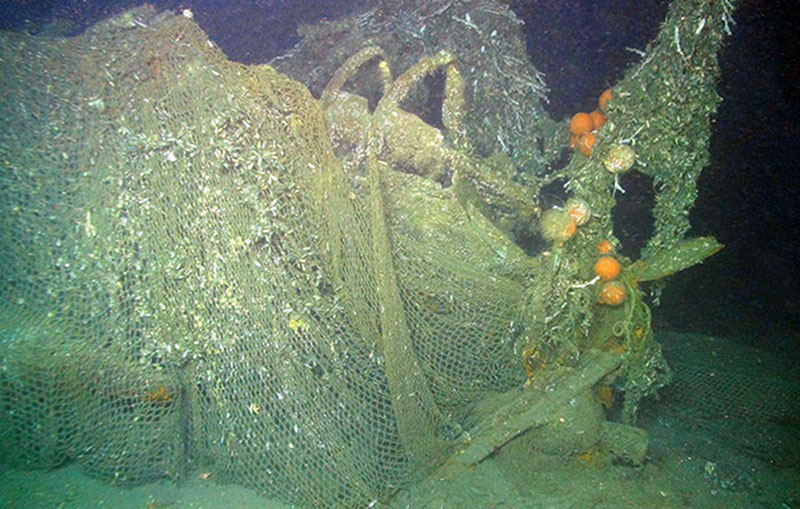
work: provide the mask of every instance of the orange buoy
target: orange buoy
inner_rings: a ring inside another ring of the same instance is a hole
[[[601,111],[595,110],[589,114],[592,120],[594,129],[595,130],[602,128],[606,121],[606,117]]]
[[[612,92],[610,88],[604,91],[601,95],[598,100],[598,105],[600,110],[605,111],[609,102],[612,98]]]
[[[599,242],[596,247],[597,253],[605,255],[612,253],[614,248],[612,243],[609,240],[605,239]]]
[[[612,256],[603,256],[597,260],[594,266],[594,270],[595,274],[605,281],[610,281],[615,279],[619,276],[621,269],[619,262]]]
[[[591,155],[592,149],[596,141],[596,137],[594,133],[590,132],[582,134],[578,140],[578,147],[581,152],[587,157]]]
[[[610,281],[603,284],[600,290],[598,301],[603,304],[614,306],[621,304],[626,299],[626,290],[624,285],[618,281]]]
[[[590,132],[594,127],[593,121],[591,117],[588,113],[583,112],[579,112],[574,115],[571,120],[570,127],[571,133],[579,135]]]

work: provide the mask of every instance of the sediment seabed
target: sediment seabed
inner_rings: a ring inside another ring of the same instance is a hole
[[[513,447],[513,442],[471,470],[446,472],[422,481],[399,493],[388,507],[757,507],[795,507],[800,501],[796,486],[800,485],[800,397],[800,382],[787,361],[735,341],[696,334],[664,332],[656,335],[675,374],[673,382],[660,392],[660,401],[644,404],[638,425],[647,429],[650,439],[649,460],[641,467],[605,463],[590,454],[569,458],[541,455],[532,457]],[[233,500],[238,508],[283,508],[287,506],[235,485],[223,485],[197,471],[180,485],[165,481],[123,488],[89,477],[75,466],[49,471],[0,470],[0,507],[30,508],[51,507],[152,507],[215,508],[230,507]]]

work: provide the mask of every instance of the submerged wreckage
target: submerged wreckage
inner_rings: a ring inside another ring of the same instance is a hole
[[[714,0],[675,0],[657,38],[602,100],[602,123],[573,127],[580,150],[570,149],[570,126],[550,119],[542,107],[547,88],[526,57],[518,20],[504,5],[488,0],[388,4],[336,22],[303,28],[304,41],[272,65],[246,66],[229,61],[189,17],[143,8],[106,20],[74,38],[33,37],[22,33],[1,33],[2,117],[0,140],[3,275],[0,332],[1,457],[16,465],[47,469],[70,461],[103,478],[138,483],[166,476],[179,479],[195,468],[301,505],[337,504],[348,508],[390,498],[397,488],[436,468],[474,465],[505,444],[551,454],[577,454],[592,448],[636,464],[644,459],[647,435],[635,426],[637,403],[669,380],[641,286],[697,263],[721,247],[711,238],[685,238],[699,174],[708,160],[709,125],[716,108],[717,53],[731,23],[731,3]],[[653,235],[637,261],[617,254],[611,215],[625,170],[650,176],[655,192]],[[544,209],[539,194],[553,182],[563,182],[570,196],[564,207]],[[602,409],[620,403],[614,421]]]

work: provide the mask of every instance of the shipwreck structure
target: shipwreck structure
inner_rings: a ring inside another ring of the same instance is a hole
[[[271,65],[245,66],[229,61],[190,17],[143,8],[109,19],[72,38],[47,38],[7,32],[0,34],[0,254],[0,427],[6,430],[0,448],[5,461],[30,468],[51,468],[70,461],[103,478],[137,484],[166,476],[180,480],[195,468],[297,504],[353,507],[390,498],[396,489],[441,466],[471,466],[507,443],[548,454],[576,454],[595,446],[608,455],[635,463],[645,458],[646,434],[635,427],[637,403],[669,381],[669,371],[650,327],[650,312],[641,286],[697,263],[721,247],[711,238],[685,239],[699,174],[707,162],[710,124],[716,108],[717,52],[730,28],[733,5],[724,0],[675,0],[657,37],[608,93],[587,154],[570,146],[570,125],[547,117],[545,83],[525,56],[519,20],[505,5],[491,0],[384,3],[349,18],[302,29],[303,42]],[[653,236],[637,261],[617,254],[611,214],[625,170],[650,175],[656,193]],[[554,182],[563,182],[571,198],[562,208],[544,208],[539,193]],[[608,420],[604,407],[621,401],[618,419]]]

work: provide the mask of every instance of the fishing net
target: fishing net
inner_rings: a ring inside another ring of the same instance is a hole
[[[389,63],[395,72],[403,72],[427,55],[443,50],[451,52],[457,61],[466,86],[466,97],[469,107],[465,112],[464,128],[476,152],[486,157],[500,151],[515,162],[510,175],[528,185],[536,185],[533,176],[545,174],[562,152],[563,146],[558,139],[558,127],[544,109],[548,91],[542,74],[531,65],[526,50],[523,23],[505,4],[494,1],[463,2],[438,0],[429,2],[378,0],[369,8],[343,19],[300,27],[301,41],[294,49],[270,61],[275,68],[306,84],[315,95],[321,94],[335,70],[365,45],[374,45],[384,49]],[[437,76],[428,77],[427,85],[412,89],[410,104],[416,106],[415,111],[434,123],[440,120],[436,109],[428,106],[441,101],[442,87],[436,86]],[[350,83],[369,99],[380,95],[380,90],[368,72],[353,77]]]
[[[565,455],[602,441],[611,455],[641,460],[644,436],[633,424],[637,402],[669,380],[638,282],[658,279],[697,262],[719,248],[711,239],[684,240],[685,227],[657,227],[658,238],[649,257],[624,266],[619,282],[628,294],[621,305],[600,304],[592,270],[599,240],[613,238],[614,177],[602,164],[612,146],[634,145],[640,166],[663,181],[664,193],[688,188],[683,199],[657,202],[679,216],[691,205],[715,106],[716,56],[732,7],[724,2],[687,1],[674,6],[659,39],[622,82],[591,157],[576,153],[562,170],[547,165],[568,148],[566,129],[541,112],[544,87],[524,57],[518,24],[507,8],[492,1],[427,3],[408,23],[434,23],[440,35],[448,24],[474,34],[467,56],[452,47],[423,44],[418,58],[393,68],[402,53],[368,40],[356,47],[330,73],[318,100],[303,84],[269,66],[246,66],[228,61],[189,16],[141,8],[100,23],[75,38],[47,38],[7,32],[0,34],[0,213],[3,274],[0,279],[0,452],[7,464],[46,469],[72,461],[99,477],[132,484],[199,471],[299,504],[353,507],[389,498],[396,489],[445,462],[475,463],[522,432],[532,447]],[[542,187],[562,177],[592,215],[572,238],[557,240],[545,231],[541,249],[519,248],[512,232],[535,229],[543,215],[536,195]],[[443,99],[418,108],[442,120],[438,128],[406,109],[407,103],[430,96],[438,81]],[[615,394],[624,394],[623,423],[606,423],[600,405]],[[504,82],[505,100],[476,89],[478,75]],[[561,428],[553,414],[576,397],[581,409]],[[344,23],[376,27],[379,10]],[[664,164],[672,146],[680,147],[680,165]],[[500,47],[517,48],[517,57],[502,56]],[[345,89],[365,78],[367,90]],[[543,128],[525,142],[530,124]],[[377,87],[381,96],[370,105],[369,92]],[[484,115],[498,99],[504,106]]]

